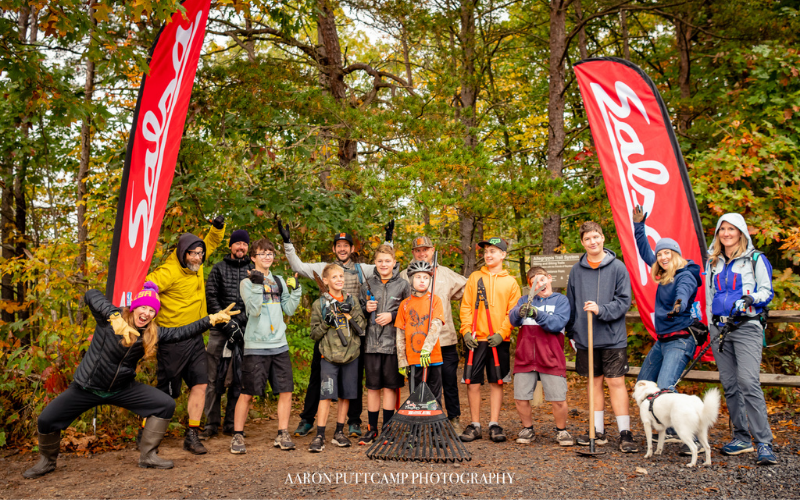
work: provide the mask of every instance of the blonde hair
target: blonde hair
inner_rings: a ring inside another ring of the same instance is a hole
[[[379,246],[376,250],[374,255],[373,260],[376,260],[379,254],[385,254],[391,256],[395,260],[395,251],[393,247],[389,245],[383,245]]]
[[[723,245],[720,243],[718,235],[715,236],[712,246],[712,250],[709,258],[710,264],[710,268],[714,268],[725,251]],[[746,253],[748,247],[748,243],[747,239],[743,233],[739,230],[740,234],[739,245],[728,258],[729,262]]]
[[[671,250],[671,256],[669,269],[664,269],[658,259],[656,262],[651,268],[651,278],[657,283],[661,285],[666,285],[672,283],[677,272],[677,270],[684,268],[688,263],[678,252]]]
[[[343,267],[335,263],[328,263],[323,270],[322,275],[323,278],[328,278],[329,274],[334,271],[338,269],[344,271]]]
[[[145,329],[141,336],[145,351],[145,358],[150,358],[156,356],[156,348],[158,340],[158,327],[152,319]],[[132,327],[138,330],[138,328],[135,323],[134,314],[132,310],[128,308],[124,308],[121,314],[122,318]],[[134,344],[137,338],[131,338],[131,342],[127,342],[123,336],[121,340],[122,346],[129,347]]]

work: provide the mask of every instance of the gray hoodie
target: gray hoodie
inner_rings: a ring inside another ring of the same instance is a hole
[[[587,313],[583,311],[583,304],[587,301],[595,301],[599,307],[599,313],[593,319],[593,348],[625,348],[627,344],[627,332],[625,324],[625,315],[631,304],[631,288],[629,275],[623,263],[617,259],[613,251],[604,248],[606,254],[598,269],[591,268],[585,253],[573,267],[568,278],[567,295],[570,305],[570,319],[566,326],[567,337],[574,339],[577,347],[584,350],[588,349],[588,332]]]

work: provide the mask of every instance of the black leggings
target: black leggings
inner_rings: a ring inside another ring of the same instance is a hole
[[[73,383],[44,409],[38,419],[38,430],[42,435],[66,429],[77,418],[86,411],[100,405],[111,405],[125,408],[142,417],[148,417],[153,416],[165,419],[171,419],[175,409],[175,402],[172,397],[151,386],[135,382],[130,387],[105,398],[83,389]]]

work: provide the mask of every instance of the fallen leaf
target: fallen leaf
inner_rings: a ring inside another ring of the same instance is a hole
[[[641,467],[636,467],[636,472],[640,474],[646,475],[648,474],[647,470]]]

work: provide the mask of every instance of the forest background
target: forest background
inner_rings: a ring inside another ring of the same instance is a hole
[[[655,81],[668,107],[682,149],[709,241],[718,216],[730,211],[744,214],[757,247],[766,253],[775,268],[775,309],[797,309],[800,295],[800,172],[796,170],[800,140],[800,0],[286,0],[214,0],[169,201],[152,267],[160,264],[184,231],[204,235],[213,216],[225,215],[228,226],[279,242],[274,217],[287,222],[304,261],[330,260],[331,233],[344,230],[355,233],[360,257],[369,261],[388,221],[396,219],[395,243],[401,263],[408,264],[412,237],[427,233],[437,245],[442,263],[467,275],[482,264],[474,246],[485,236],[501,235],[512,241],[507,264],[514,276],[524,275],[530,254],[581,252],[577,228],[584,220],[597,220],[607,229],[606,245],[621,256],[601,174],[572,69],[573,64],[586,57],[615,56],[635,62]],[[34,433],[36,416],[46,402],[65,389],[90,340],[95,323],[81,299],[86,289],[105,287],[121,173],[138,89],[155,35],[180,5],[178,1],[0,0],[0,229],[2,233],[0,311],[0,446],[21,445]],[[767,372],[800,373],[797,326],[770,325],[762,368]],[[319,291],[306,281],[304,306],[291,322],[289,333],[299,394],[306,387],[312,342],[307,338],[307,307]],[[639,324],[630,330],[631,363],[639,364],[653,342]],[[131,413],[113,410],[101,416],[125,438],[134,436]],[[142,364],[140,380],[154,382],[153,362]],[[226,254],[223,247],[207,258],[206,273]],[[770,397],[792,401],[797,392],[773,389]],[[74,426],[85,431],[90,414]]]

